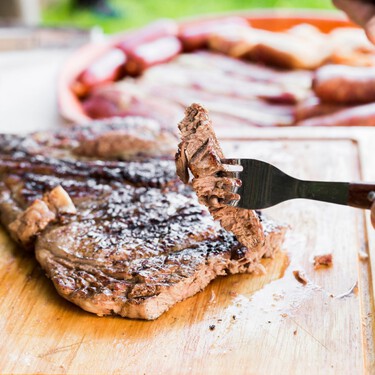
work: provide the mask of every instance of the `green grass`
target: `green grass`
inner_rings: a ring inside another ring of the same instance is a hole
[[[44,25],[57,26],[70,26],[88,28],[97,25],[101,26],[106,33],[114,33],[125,29],[144,25],[158,18],[181,18],[201,14],[218,13],[220,12],[259,8],[295,8],[299,7],[308,8],[331,9],[333,8],[329,0],[307,0],[303,2],[295,0],[213,0],[191,0],[187,1],[177,0],[112,0],[111,3],[121,13],[121,17],[117,18],[107,18],[85,11],[72,9],[71,0],[61,0],[44,8],[42,16]]]

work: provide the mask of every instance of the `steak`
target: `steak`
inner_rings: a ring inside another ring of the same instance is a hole
[[[177,173],[183,182],[187,183],[189,170],[194,176],[192,185],[199,198],[199,202],[207,206],[215,219],[220,221],[223,227],[229,231],[233,232],[242,244],[256,252],[260,251],[264,243],[264,236],[263,229],[257,214],[253,211],[230,206],[227,204],[232,200],[240,198],[231,191],[242,182],[236,179],[225,177],[225,169],[221,161],[224,156],[214,132],[206,109],[198,104],[193,104],[185,111],[185,117],[179,124],[182,139],[176,155],[176,163]]]
[[[193,190],[181,183],[176,175],[173,157],[177,143],[176,138],[152,120],[129,117],[125,119],[115,119],[53,132],[34,133],[26,136],[0,135],[0,219],[13,238],[26,249],[35,251],[35,256],[60,295],[85,310],[101,316],[115,314],[130,318],[155,319],[176,303],[200,291],[218,276],[238,273],[261,272],[263,268],[260,262],[262,256],[271,257],[280,247],[283,239],[284,228],[262,218],[265,232],[261,249],[247,248],[237,241],[234,235],[220,227],[211,217],[207,209],[199,203]]]

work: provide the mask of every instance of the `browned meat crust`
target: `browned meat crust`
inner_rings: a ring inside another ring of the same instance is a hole
[[[294,270],[293,273],[294,276],[297,281],[303,285],[305,285],[309,282],[308,281],[304,273],[305,272],[303,272],[299,270]]]
[[[110,153],[109,160],[100,152],[100,158],[92,151],[88,157],[77,151],[89,139],[107,139],[104,134],[117,130],[116,121],[97,124],[93,127],[76,127],[55,133],[39,133],[23,137],[0,135],[0,218],[5,227],[11,230],[12,222],[27,218],[26,226],[31,234],[28,246],[34,247],[36,257],[61,296],[88,311],[101,315],[118,314],[124,317],[148,319],[155,319],[176,303],[198,292],[217,276],[235,273],[255,272],[262,268],[259,263],[260,255],[242,246],[233,235],[219,227],[211,218],[204,206],[200,205],[191,189],[180,183],[175,173],[175,163],[162,149],[155,158],[144,157],[144,150],[128,155],[126,161],[115,160]],[[284,228],[270,224],[264,256],[271,256],[281,246]],[[28,216],[31,209],[39,215],[41,202],[48,208],[40,215],[43,225]],[[133,119],[122,120],[125,129]],[[101,150],[100,140],[96,147],[91,150]],[[126,131],[121,136],[125,145]],[[15,228],[15,233],[23,233],[19,228]],[[154,144],[150,135],[150,146]],[[135,136],[130,132],[129,139]],[[59,209],[60,213],[52,217]]]
[[[291,69],[314,69],[320,66],[328,59],[331,54],[331,46],[326,41],[322,33],[317,29],[309,25],[300,25],[283,32],[272,32],[264,30],[240,26],[236,27],[224,28],[212,34],[209,39],[209,44],[211,49],[219,51],[230,56],[246,58],[250,60]]]
[[[138,117],[134,117],[123,120],[119,118],[111,120],[111,126],[106,126],[107,128],[105,132],[99,127],[92,126],[84,132],[82,132],[82,136],[79,141],[79,145],[74,149],[74,153],[81,156],[104,158],[108,159],[112,158],[125,160],[140,157],[157,157],[161,155],[172,155],[177,139],[175,135],[165,129],[155,120]]]
[[[35,162],[46,156],[52,156],[61,159],[80,159],[131,160],[138,160],[154,158],[173,158],[178,138],[169,130],[153,119],[142,117],[130,117],[124,118],[116,117],[108,120],[93,121],[88,124],[63,129],[54,133],[40,132],[16,137],[12,135],[1,135],[0,142],[0,149],[1,155],[12,155],[18,151],[33,156],[40,156]]]
[[[315,93],[323,102],[343,104],[353,104],[370,103],[375,101],[375,67],[351,67],[343,65],[327,65],[320,68],[315,72],[315,76],[313,80],[313,89]]]
[[[234,233],[239,241],[248,248],[257,251],[264,245],[264,238],[262,226],[257,215],[254,211],[237,208],[226,205],[227,202],[237,197],[227,188],[232,184],[239,184],[236,180],[222,177],[221,173],[225,171],[221,161],[224,156],[215,135],[206,110],[198,104],[193,104],[185,110],[185,118],[180,122],[179,127],[182,139],[176,158],[177,173],[184,183],[188,182],[188,171],[190,170],[194,176],[192,185],[198,196],[200,203],[206,205],[215,219],[219,221],[224,228]]]
[[[318,255],[314,256],[314,269],[318,269],[326,267],[331,267],[333,264],[333,258],[332,254],[325,254],[321,255]]]
[[[71,199],[65,190],[59,185],[43,195],[42,200],[37,199],[21,213],[18,216],[14,221],[9,224],[9,229],[14,239],[15,239],[25,246],[29,245],[32,240],[52,222],[54,222],[62,215],[71,215],[76,214],[76,209]]]
[[[313,96],[306,99],[297,104],[294,110],[294,119],[297,123],[310,118],[315,117],[330,115],[341,110],[349,108],[343,104],[331,103],[327,103],[321,102],[319,98]]]
[[[308,118],[297,123],[296,125],[301,126],[369,126],[375,126],[375,103],[372,103],[349,107],[330,114]]]

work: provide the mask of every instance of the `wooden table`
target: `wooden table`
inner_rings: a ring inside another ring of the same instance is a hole
[[[202,292],[177,305],[155,321],[149,322],[110,317],[101,318],[85,312],[58,296],[32,255],[27,255],[12,242],[4,231],[0,229],[0,373],[5,374],[300,374],[375,374],[374,339],[374,282],[371,271],[375,264],[375,232],[370,225],[368,213],[350,208],[315,202],[295,200],[265,211],[270,215],[291,226],[283,252],[274,259],[265,261],[267,275],[238,275],[217,279]],[[358,180],[375,181],[375,129],[318,129],[286,128],[282,129],[267,129],[229,130],[220,134],[227,156],[256,157],[270,161],[294,176],[307,179]],[[0,57],[0,132],[21,132],[62,126],[55,104],[55,77],[67,51],[41,51],[37,54],[23,53]],[[329,252],[334,255],[334,265],[331,269],[314,270],[311,260],[313,255]],[[304,271],[309,282],[305,287],[293,277],[293,270]],[[368,259],[360,259],[358,253],[369,255]],[[26,86],[18,86],[26,81]]]

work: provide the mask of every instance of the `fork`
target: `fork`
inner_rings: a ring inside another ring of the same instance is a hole
[[[266,162],[253,159],[222,159],[221,161],[226,171],[225,176],[241,180],[242,184],[232,187],[232,192],[239,195],[240,199],[228,201],[228,205],[248,209],[262,209],[267,208],[288,200],[299,198],[315,200],[366,209],[370,209],[373,201],[375,201],[375,184],[339,182],[329,182],[300,180],[286,174],[274,166]]]

